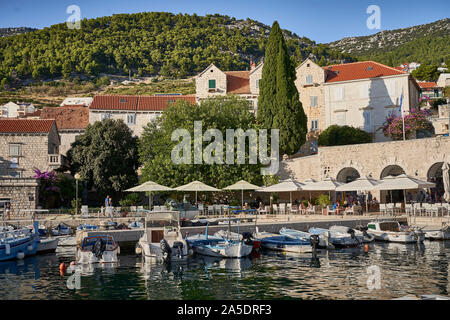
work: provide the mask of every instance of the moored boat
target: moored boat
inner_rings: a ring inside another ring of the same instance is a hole
[[[390,221],[377,221],[369,222],[367,226],[368,228],[367,233],[373,235],[377,241],[383,241],[405,243],[423,242],[425,237],[423,232],[420,230],[414,230],[408,227],[404,228],[401,227],[398,221],[388,220]]]
[[[98,263],[113,263],[118,261],[117,256],[119,251],[119,247],[112,236],[108,235],[98,235],[94,236],[90,236],[83,238],[81,245],[77,250],[77,264]]]
[[[40,237],[38,241],[37,253],[50,253],[55,252],[58,245],[59,239],[60,238],[52,238],[48,237],[44,238]]]
[[[188,240],[189,244],[195,253],[203,255],[215,257],[232,258],[240,258],[248,256],[252,252],[253,248],[253,244],[246,244],[244,240],[238,241],[229,240],[221,239],[213,239],[210,238],[206,239],[201,239],[192,241]]]
[[[450,238],[450,226],[446,224],[444,224],[440,229],[428,230],[423,230],[425,239],[432,240],[449,240]]]
[[[329,230],[333,233],[349,234],[351,235],[353,234],[360,243],[369,243],[374,241],[375,237],[374,236],[367,233],[367,227],[363,227],[359,230],[355,228],[355,229],[345,226],[333,225],[335,226],[331,226]]]
[[[51,229],[52,234],[53,236],[68,235],[71,233],[71,228],[68,226],[62,223],[61,223],[57,226]]]
[[[21,229],[5,231],[0,233],[0,261],[3,261],[15,259],[22,259],[27,256],[35,255],[37,250],[38,244],[38,233],[36,232],[31,232],[29,228],[23,228]],[[36,222],[34,225],[36,231],[38,230],[38,226]]]
[[[312,252],[312,248],[311,243],[309,239],[303,239],[290,237],[282,235],[277,236],[261,238],[261,247],[268,250],[288,252],[303,253]]]
[[[82,224],[77,227],[77,230],[88,231],[98,230],[99,228],[99,226],[95,225],[86,224]]]
[[[302,240],[311,239],[312,234],[308,232],[305,232],[293,229],[285,228],[284,227],[279,230],[280,235],[286,236],[288,237]],[[318,248],[333,248],[334,246],[329,243],[328,242],[328,238],[323,235],[318,237],[320,238],[319,239]]]
[[[241,234],[233,232],[222,230],[220,230],[214,234],[214,236],[219,238],[233,240],[233,241],[237,241],[248,240],[248,243],[252,243],[253,245],[253,250],[259,250],[261,244],[261,240],[259,239],[255,239],[251,233],[247,232],[245,232]]]
[[[136,249],[136,253],[141,254],[146,262],[154,260],[161,261],[185,261],[189,255],[188,244],[181,234],[179,212],[173,211],[171,212],[167,212],[149,213],[145,219],[145,223],[144,233],[137,243]]]
[[[350,234],[348,233],[343,233],[322,228],[311,228],[307,231],[313,235],[317,235],[330,243],[335,247],[340,248],[345,248],[356,247],[361,243],[355,236],[354,232]]]

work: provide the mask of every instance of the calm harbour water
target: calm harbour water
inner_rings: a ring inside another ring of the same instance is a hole
[[[134,255],[120,255],[118,264],[112,265],[92,265],[83,267],[81,271],[80,289],[68,289],[67,280],[70,275],[60,276],[59,265],[62,261],[67,264],[74,259],[75,252],[73,247],[58,248],[56,254],[43,255],[27,258],[22,261],[0,262],[0,300],[11,299],[165,299],[216,299],[220,300],[237,299],[389,299],[407,295],[436,294],[448,296],[450,288],[450,242],[426,242],[421,245],[412,245],[381,243],[371,243],[369,252],[364,252],[363,248],[355,249],[343,249],[319,253],[314,261],[311,254],[281,254],[263,251],[250,259],[221,259],[193,256],[186,264],[143,264],[141,258]],[[367,284],[372,269],[378,267],[380,271],[380,289],[370,290]]]

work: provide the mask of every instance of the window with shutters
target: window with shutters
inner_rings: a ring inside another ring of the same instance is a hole
[[[106,119],[110,119],[111,114],[109,113],[101,113],[101,121]]]
[[[216,80],[212,79],[214,80],[209,80],[209,89],[215,89],[216,87]]]
[[[343,100],[344,96],[344,88],[342,87],[338,87],[340,88],[335,88],[334,93],[335,99],[336,101],[340,101]]]
[[[318,129],[318,120],[312,120],[311,123],[311,131],[317,131]]]
[[[9,155],[15,157],[21,156],[21,145],[17,144],[10,144],[9,147]]]
[[[136,114],[128,114],[127,117],[127,124],[130,125],[135,125],[136,123]]]

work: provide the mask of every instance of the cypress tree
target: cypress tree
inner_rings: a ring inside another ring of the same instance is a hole
[[[285,41],[278,23],[275,21],[272,27],[266,48],[265,58],[260,85],[260,93],[258,101],[258,112],[257,116],[259,127],[269,129],[280,129],[280,154],[294,154],[306,142],[307,119],[299,99],[298,91],[294,83],[296,77],[294,67],[290,59]]]

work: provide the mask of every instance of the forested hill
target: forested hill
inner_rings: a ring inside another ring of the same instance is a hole
[[[402,29],[382,31],[371,36],[353,37],[346,38],[330,43],[331,47],[345,53],[353,55],[362,60],[373,60],[393,66],[406,62],[415,62],[437,64],[450,60],[450,19],[446,18],[432,23]]]
[[[152,12],[150,13],[122,14],[81,21],[81,29],[68,29],[65,23],[19,35],[0,38],[0,80],[17,82],[28,78],[45,79],[83,75],[95,76],[100,73],[147,76],[156,75],[171,76],[180,78],[196,74],[212,63],[225,70],[246,70],[251,59],[260,61],[264,55],[264,49],[271,27],[250,19],[242,20],[216,14],[204,16]],[[296,62],[302,60],[308,56],[313,57],[322,65],[341,62],[356,61],[350,55],[334,50],[323,44],[319,45],[313,41],[284,30],[291,55]]]
[[[4,37],[8,36],[21,34],[33,31],[38,29],[33,28],[23,27],[12,27],[8,28],[0,28],[0,37]]]

